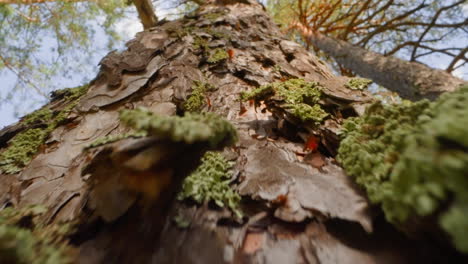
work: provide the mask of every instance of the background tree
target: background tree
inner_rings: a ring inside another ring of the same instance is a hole
[[[345,42],[355,46],[388,56],[394,55],[407,61],[421,63],[426,62],[428,58],[432,58],[432,62],[438,60],[438,65],[428,65],[434,68],[444,67],[447,72],[452,73],[458,69],[466,68],[467,59],[466,55],[467,49],[465,44],[468,39],[468,21],[465,14],[464,7],[465,1],[371,1],[323,1],[319,0],[303,1],[278,0],[269,2],[269,9],[275,18],[292,38],[301,39],[305,46],[313,49],[330,61],[330,57],[336,54],[324,52],[323,47],[319,45],[311,46],[310,31]],[[333,62],[339,72],[344,75],[353,76],[359,65],[355,65],[355,69],[345,66],[337,61],[339,56],[335,56]],[[446,62],[439,62],[442,56]]]

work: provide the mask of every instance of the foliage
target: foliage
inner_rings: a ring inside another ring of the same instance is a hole
[[[146,131],[148,135],[157,136],[161,138],[166,138],[176,142],[184,142],[190,144],[200,141],[206,142],[213,148],[222,144],[229,144],[237,141],[237,132],[233,125],[215,113],[185,113],[184,117],[176,116],[160,116],[156,115],[150,111],[143,108],[139,108],[134,110],[122,110],[120,117],[121,121],[125,124],[137,131]]]
[[[275,100],[280,99],[285,103],[282,106],[294,116],[304,122],[313,121],[311,122],[319,123],[329,115],[323,110],[319,104],[318,104],[322,94],[320,84],[316,82],[307,82],[302,79],[291,79],[284,82],[276,82],[264,85],[258,88],[248,92],[243,92],[240,96],[241,100],[253,100],[258,101],[265,100],[271,97],[275,96]]]
[[[24,117],[22,121],[25,125],[32,125],[37,124],[41,126],[38,128],[28,128],[14,136],[9,142],[8,147],[4,151],[0,153],[0,171],[9,174],[17,173],[33,159],[40,147],[44,143],[51,132],[66,120],[69,114],[79,101],[79,98],[87,91],[88,85],[67,89],[56,92],[62,95],[64,103],[63,108],[59,111],[53,111],[46,106]]]
[[[397,225],[402,225],[414,217],[423,217],[437,214],[439,226],[450,235],[456,248],[464,253],[468,252],[468,241],[463,231],[468,225],[468,174],[468,140],[466,136],[468,132],[468,85],[453,93],[445,94],[432,104],[426,101],[385,106],[379,103],[372,105],[362,117],[349,119],[344,125],[344,138],[340,145],[338,158],[349,175],[366,190],[371,202],[381,205],[387,220]]]
[[[103,40],[107,42],[108,49],[115,47],[116,41],[120,41],[120,36],[116,33],[115,22],[124,17],[128,1],[123,0],[71,1],[56,0],[58,1],[38,1],[32,4],[0,4],[0,73],[9,71],[17,77],[17,88],[31,87],[45,97],[50,88],[58,88],[55,84],[50,81],[51,77],[58,76],[70,77],[85,68],[93,54],[99,52],[91,42],[97,39],[99,32],[104,31],[106,35]]]
[[[0,212],[0,263],[36,264],[61,264],[72,263],[73,250],[67,243],[66,237],[73,231],[73,225],[69,224],[58,224],[46,225],[42,222],[40,217],[47,211],[46,208],[39,206],[31,206],[19,209],[7,208]]]
[[[191,174],[185,179],[181,191],[178,195],[178,200],[183,200],[189,198],[200,204],[204,202],[213,201],[220,207],[229,207],[239,218],[243,215],[238,209],[241,198],[239,194],[234,190],[230,186],[232,175],[232,164],[225,159],[221,153],[215,152],[206,152],[201,161],[201,165]]]
[[[307,47],[312,48],[308,33],[315,32],[348,42],[354,45],[379,53],[387,55],[396,55],[410,61],[416,61],[420,62],[432,55],[443,56],[449,61],[445,66],[448,72],[451,72],[467,63],[466,54],[467,50],[462,39],[467,40],[466,28],[468,24],[463,6],[466,1],[460,0],[448,0],[444,1],[434,0],[413,0],[409,1],[379,0],[269,0],[268,9],[276,22],[280,24],[293,40],[299,41]],[[344,75],[353,76],[353,72],[336,64],[338,70]],[[321,57],[328,61],[332,61],[326,54],[318,53]]]

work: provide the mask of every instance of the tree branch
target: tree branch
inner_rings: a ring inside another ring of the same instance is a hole
[[[133,0],[133,2],[138,12],[139,17],[144,29],[147,29],[155,26],[158,20],[155,14],[154,8],[152,4],[151,0]]]

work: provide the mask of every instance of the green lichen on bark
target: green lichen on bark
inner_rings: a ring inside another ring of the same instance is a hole
[[[44,107],[27,115],[23,118],[23,122],[28,125],[36,123],[39,123],[50,120],[52,117],[53,113],[48,107]]]
[[[36,264],[62,264],[73,263],[73,249],[69,246],[67,237],[72,233],[74,229],[72,224],[59,224],[45,225],[41,219],[42,215],[47,212],[46,208],[39,206],[31,206],[20,209],[6,208],[0,212],[0,263]]]
[[[0,168],[3,172],[8,174],[12,174],[20,172],[22,168],[28,164],[32,159],[38,150],[40,146],[44,143],[47,137],[50,132],[50,129],[36,128],[34,129],[29,129],[18,134],[11,140],[8,147],[5,151],[0,154]]]
[[[199,81],[194,81],[192,87],[192,92],[184,103],[183,105],[183,109],[188,112],[198,112],[202,109],[206,102],[206,92],[212,88],[208,83],[206,83]]]
[[[54,99],[61,98],[64,100],[64,104],[61,110],[57,111],[53,111],[46,106],[25,116],[21,122],[27,125],[32,125],[37,124],[41,126],[38,128],[29,128],[17,134],[8,142],[8,146],[4,151],[0,153],[0,171],[9,174],[17,173],[33,159],[40,147],[44,143],[51,132],[65,121],[72,110],[77,104],[80,98],[87,90],[87,86],[80,86],[80,87],[64,89],[64,90],[55,91],[52,95]]]
[[[146,131],[148,135],[157,136],[163,139],[167,139],[176,142],[184,142],[190,144],[197,142],[206,142],[210,147],[214,148],[223,145],[229,145],[237,141],[237,134],[236,130],[232,124],[215,113],[191,113],[187,112],[183,117],[177,116],[162,116],[156,115],[150,111],[143,108],[139,108],[134,110],[122,110],[120,117],[121,121],[136,131]]]
[[[352,78],[344,85],[348,88],[354,90],[363,90],[367,88],[371,85],[373,81],[369,79],[363,78]]]
[[[364,116],[346,121],[344,125],[344,138],[340,145],[338,158],[348,174],[354,178],[366,191],[372,203],[380,204],[388,221],[402,227],[412,217],[437,216],[440,228],[451,236],[454,246],[462,252],[468,253],[468,239],[463,232],[468,229],[468,137],[468,87],[464,87],[457,91],[443,95],[435,102],[424,101],[385,106],[379,103],[372,105]]]
[[[207,60],[208,63],[213,64],[223,61],[229,58],[229,54],[227,52],[224,48],[217,48],[210,52],[210,55]]]
[[[138,138],[147,136],[147,134],[144,130],[139,132],[127,132],[129,133],[111,135],[99,138],[90,144],[86,146],[85,145],[85,149],[95,148],[101,146],[115,142],[121,140],[129,138]]]
[[[214,22],[219,18],[225,15],[227,13],[224,11],[216,11],[212,12],[206,13],[202,15],[204,19],[206,19],[212,22]]]
[[[88,89],[89,85],[84,85],[72,88],[67,88],[59,90],[53,91],[52,93],[52,97],[53,99],[60,98],[65,98],[66,101],[70,101],[78,99],[86,93]]]
[[[198,36],[196,36],[194,39],[194,40],[192,45],[195,50],[209,51],[208,42],[205,38]]]
[[[202,159],[199,167],[184,180],[181,191],[178,195],[178,200],[191,199],[199,204],[206,202],[212,201],[220,207],[226,207],[230,209],[235,213],[237,217],[241,217],[242,214],[239,208],[241,197],[235,190],[231,188],[230,183],[232,179],[232,168],[233,164],[227,161],[221,153],[217,152],[207,152]]]
[[[284,82],[276,82],[264,85],[251,91],[241,93],[240,96],[241,100],[245,101],[250,100],[260,101],[267,100],[273,96],[276,101],[280,100],[284,102],[279,106],[290,112],[294,116],[304,122],[310,122],[319,123],[329,115],[323,110],[319,104],[320,99],[322,95],[322,88],[320,84],[316,82],[307,82],[302,79],[291,79]]]

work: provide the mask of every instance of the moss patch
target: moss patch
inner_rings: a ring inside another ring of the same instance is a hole
[[[191,199],[199,204],[206,202],[212,201],[220,207],[226,207],[232,210],[238,217],[242,217],[242,214],[239,209],[239,205],[241,198],[239,194],[234,190],[230,186],[232,175],[232,164],[225,159],[221,153],[215,152],[207,152],[201,160],[201,165],[190,175],[184,180],[181,192],[178,195],[178,200]]]
[[[224,48],[216,48],[211,52],[209,58],[208,56],[207,62],[213,64],[223,61],[229,58],[229,54],[227,52]]]
[[[23,122],[27,125],[33,124],[36,123],[41,123],[47,121],[51,119],[53,115],[53,113],[49,108],[45,107],[42,108],[27,115],[23,118]]]
[[[86,146],[85,145],[85,149],[88,149],[97,147],[115,142],[123,139],[130,138],[138,138],[146,136],[148,134],[144,131],[139,131],[141,132],[132,132],[121,134],[111,135],[100,138],[96,140],[90,144]]]
[[[468,253],[468,239],[463,233],[468,227],[468,146],[468,96],[468,87],[464,87],[456,92],[442,95],[436,102],[421,101],[414,103],[406,102],[402,104],[385,106],[379,103],[372,105],[363,117],[350,119],[344,123],[344,138],[340,145],[338,158],[349,175],[366,190],[371,202],[381,205],[388,221],[397,225],[404,225],[406,221],[414,217],[423,217],[436,214],[440,227],[450,235],[456,248],[464,253]]]
[[[17,173],[33,159],[40,147],[44,143],[51,132],[65,121],[72,110],[77,104],[80,98],[87,90],[87,86],[82,86],[78,87],[55,91],[52,95],[54,100],[60,98],[64,99],[65,104],[61,110],[55,112],[46,106],[32,113],[25,116],[22,120],[25,125],[39,124],[41,128],[30,128],[23,131],[14,136],[9,142],[8,147],[0,155],[0,170],[1,172],[10,174]]]
[[[199,50],[205,51],[209,50],[208,43],[208,41],[202,37],[196,36],[192,45],[194,49]]]
[[[47,211],[44,207],[38,206],[32,206],[20,209],[16,209],[8,208],[0,211],[0,263],[21,263],[28,264],[32,263],[49,264],[60,264],[73,263],[74,250],[67,244],[67,238],[73,230],[73,225],[69,224],[53,225],[45,225],[40,221],[40,217]]]
[[[206,97],[205,93],[212,88],[208,83],[204,83],[200,81],[194,81],[193,85],[192,86],[192,92],[184,103],[183,105],[183,109],[188,112],[198,112],[202,109],[206,102]]]
[[[344,85],[348,88],[354,90],[363,90],[367,88],[373,83],[373,81],[369,79],[363,78],[352,78]]]
[[[323,88],[316,82],[307,82],[302,79],[291,79],[284,82],[276,82],[261,86],[258,88],[248,92],[243,92],[240,96],[242,101],[251,100],[260,101],[267,100],[273,96],[276,101],[280,100],[284,102],[279,106],[284,109],[297,118],[304,122],[310,122],[319,123],[329,115],[318,104],[322,94],[321,89]]]
[[[186,113],[183,117],[177,116],[160,116],[156,115],[150,111],[143,108],[139,108],[134,110],[125,110],[121,112],[120,118],[122,122],[137,131],[145,131],[150,135],[168,139],[177,142],[184,142],[190,144],[197,142],[207,142],[210,147],[214,148],[220,145],[229,145],[237,141],[237,133],[233,125],[214,113]]]

